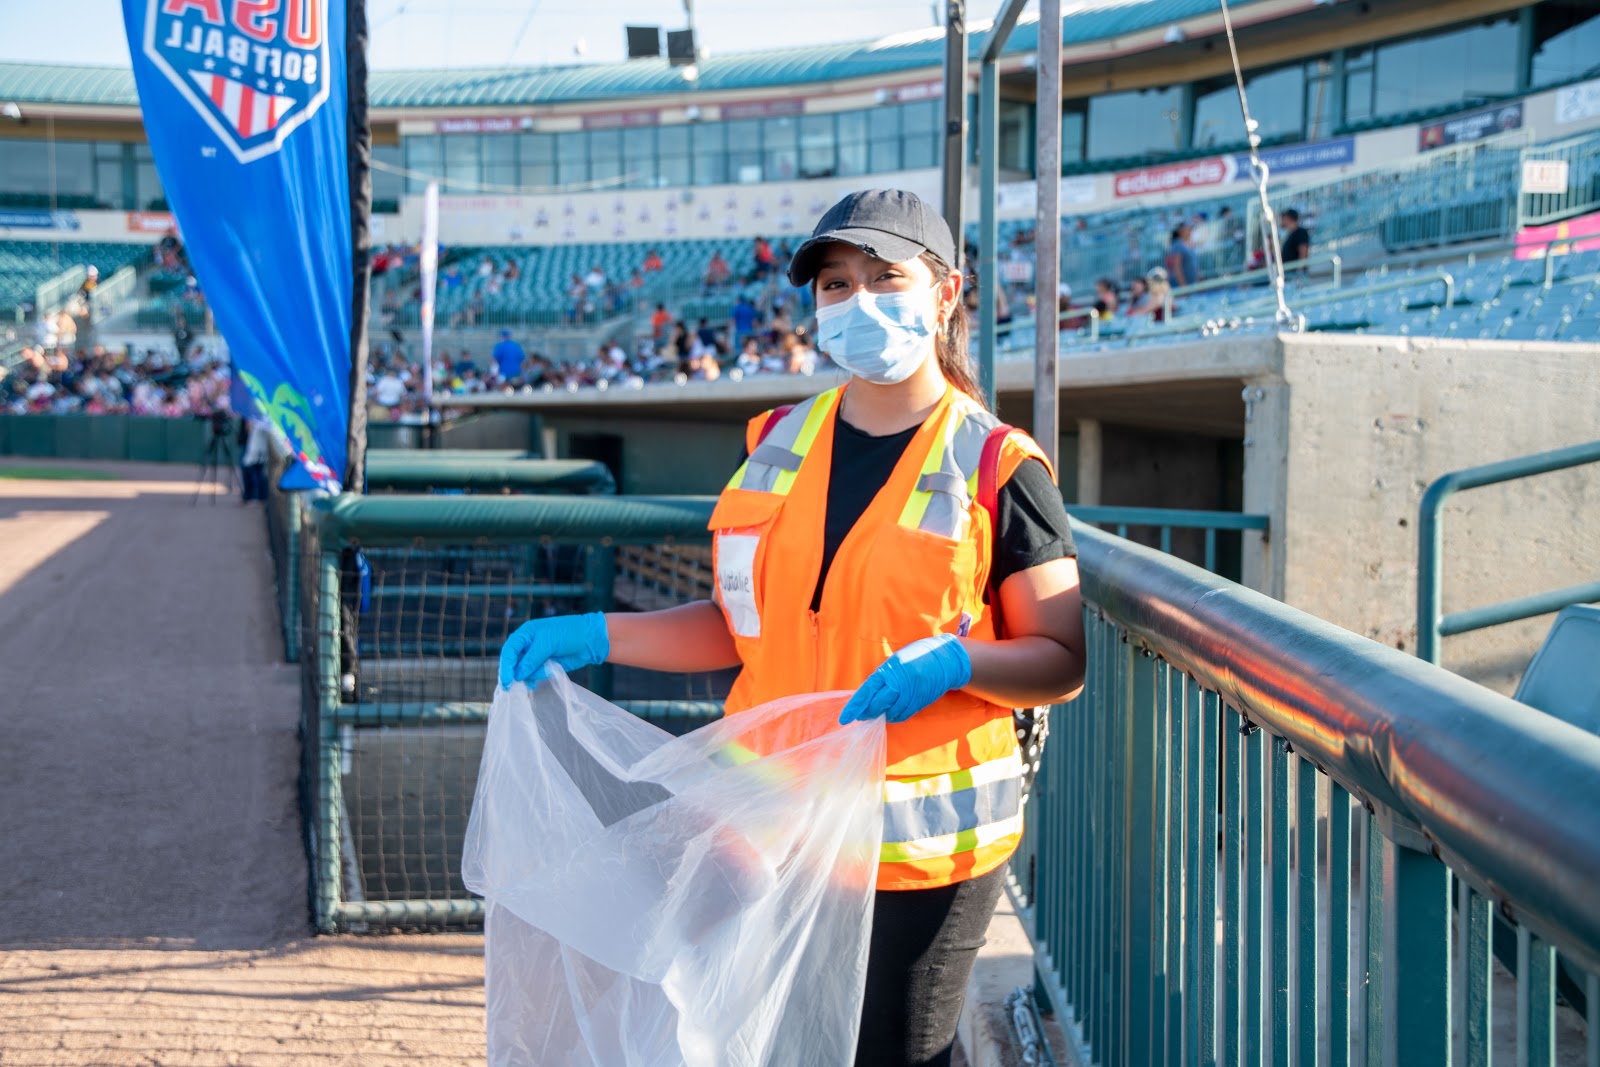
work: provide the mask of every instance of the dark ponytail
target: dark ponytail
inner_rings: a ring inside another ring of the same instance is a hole
[[[943,329],[935,340],[935,354],[945,379],[987,410],[987,405],[983,391],[977,380],[971,360],[969,345],[969,328],[965,306],[958,301]],[[932,252],[925,251],[919,258],[930,268],[938,285],[942,285],[952,273],[952,268]]]

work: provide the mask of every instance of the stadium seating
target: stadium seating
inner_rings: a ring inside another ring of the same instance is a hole
[[[441,283],[436,302],[437,319],[446,325],[480,299],[482,308],[475,318],[479,325],[523,325],[560,324],[572,306],[568,293],[574,275],[582,277],[598,264],[610,284],[619,285],[635,299],[668,301],[682,313],[725,314],[739,292],[736,284],[719,290],[703,309],[687,308],[685,302],[703,294],[705,270],[714,252],[722,252],[736,281],[748,277],[754,270],[753,244],[748,237],[714,240],[634,242],[590,245],[456,247],[448,252],[441,272],[454,267],[461,278],[458,284]],[[490,279],[478,276],[478,265],[487,256],[499,272],[514,259],[520,272],[515,280],[500,280],[498,292],[491,292]],[[639,269],[651,249],[659,251],[664,267],[658,274],[644,276],[645,286],[638,292],[626,288],[633,271]],[[415,324],[417,312],[415,300],[406,301],[401,312],[401,324]],[[789,237],[791,247],[798,244],[801,237]],[[406,284],[398,279],[385,284]]]
[[[1600,342],[1600,249],[1556,257],[1550,264],[1551,285],[1545,286],[1546,261],[1539,259],[1518,260],[1508,256],[1445,259],[1425,266],[1391,270],[1382,267],[1346,274],[1336,289],[1329,279],[1292,279],[1286,294],[1291,310],[1306,315],[1308,330],[1489,340]],[[1178,298],[1170,324],[1124,318],[1102,325],[1096,338],[1083,329],[1073,329],[1063,347],[1068,354],[1171,342],[1206,333],[1263,331],[1273,328],[1272,292],[1264,283],[1257,282]],[[1001,358],[1030,356],[1034,334],[1029,322],[1002,339]],[[1440,272],[1448,274],[1454,283],[1454,299],[1447,307]]]
[[[72,267],[95,265],[104,279],[124,266],[149,257],[149,247],[144,245],[76,242],[0,242],[0,315],[10,318],[24,305],[32,305],[37,288]]]

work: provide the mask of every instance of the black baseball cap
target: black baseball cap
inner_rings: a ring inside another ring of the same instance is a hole
[[[788,278],[795,287],[808,285],[817,275],[828,243],[845,242],[889,263],[902,263],[929,251],[949,266],[955,266],[956,250],[950,227],[942,216],[913,193],[890,189],[873,189],[849,194],[825,213],[818,222],[811,237],[798,248],[788,267]]]

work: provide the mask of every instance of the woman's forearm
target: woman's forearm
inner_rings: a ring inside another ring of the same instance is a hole
[[[607,663],[671,672],[704,672],[739,666],[741,662],[722,610],[712,601],[697,601],[664,610],[636,613],[607,613],[606,622],[611,651]]]
[[[997,641],[964,639],[962,643],[972,663],[972,677],[964,691],[1001,705],[1016,708],[1059,702],[1074,696],[1082,688],[1085,671],[1084,660],[1049,636],[1031,635]]]

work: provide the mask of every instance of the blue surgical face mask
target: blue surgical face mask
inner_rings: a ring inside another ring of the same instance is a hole
[[[934,351],[938,322],[933,289],[876,294],[861,290],[843,302],[817,307],[818,347],[840,366],[864,380],[881,385],[895,384],[910,377]]]

